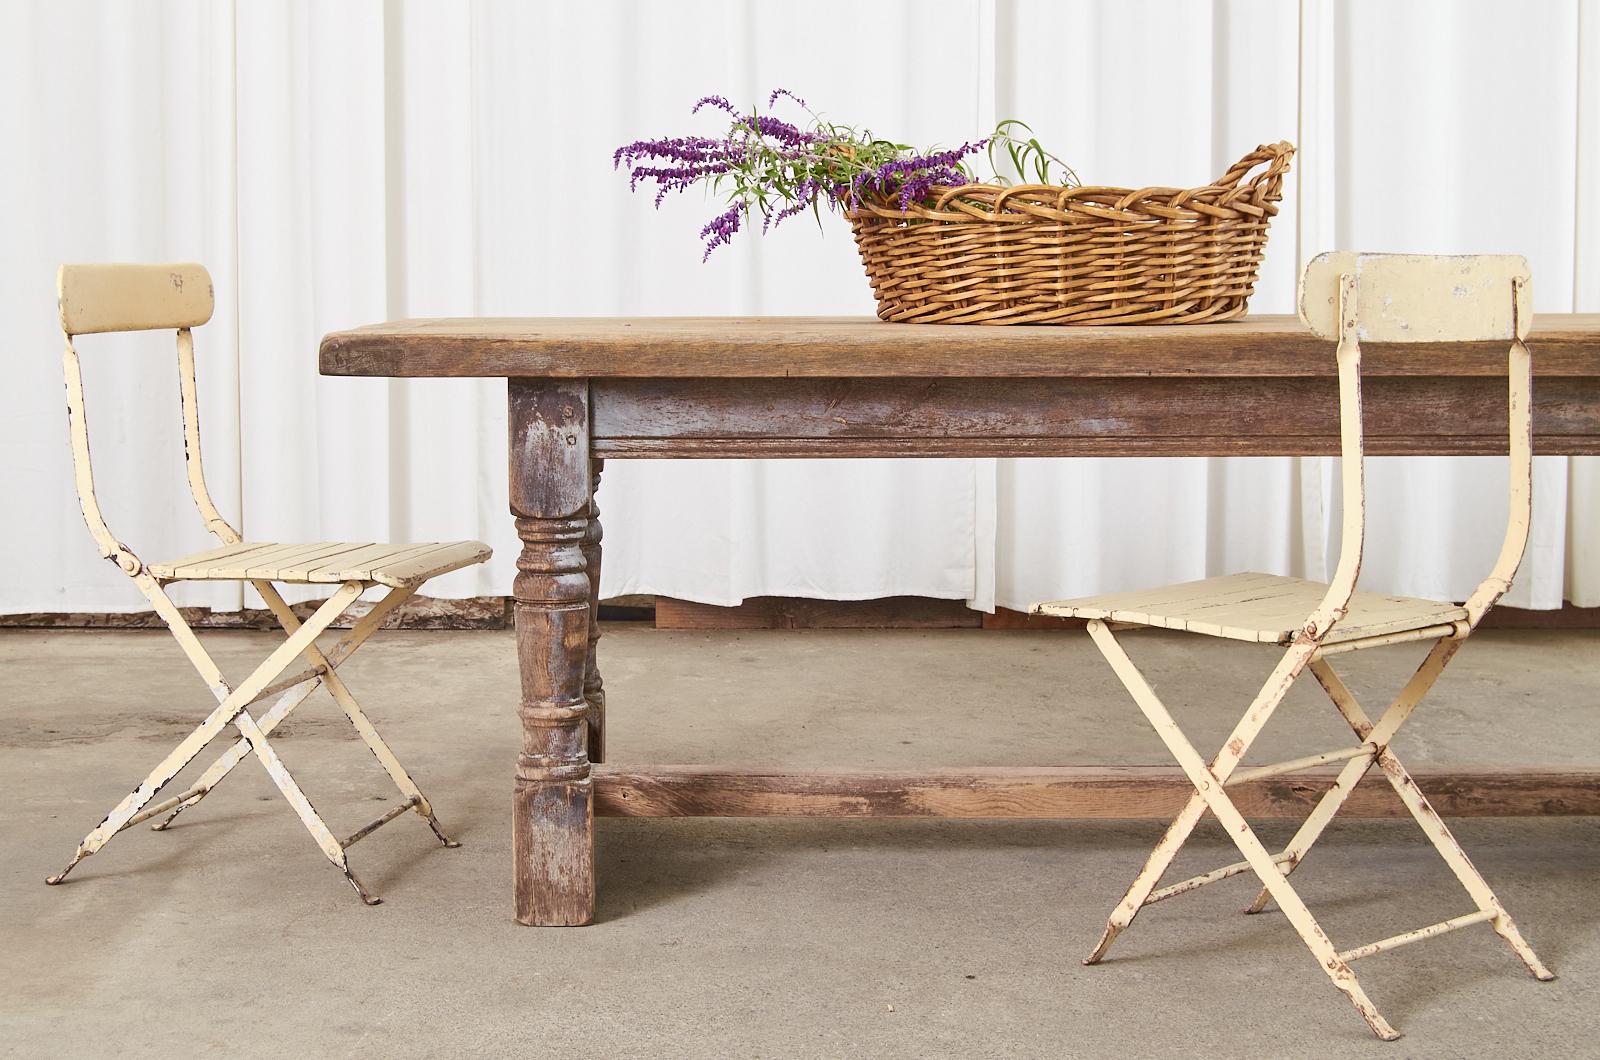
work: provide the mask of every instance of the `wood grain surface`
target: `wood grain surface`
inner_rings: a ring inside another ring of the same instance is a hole
[[[591,382],[595,455],[634,458],[947,456],[1335,455],[1340,451],[1338,385],[1332,376],[1177,379],[1147,374],[1117,378],[1013,378],[598,379]],[[1498,376],[1369,377],[1363,384],[1366,449],[1372,455],[1447,454],[1505,454],[1508,438],[1505,350]],[[1597,376],[1542,378],[1534,389],[1534,444],[1540,454],[1600,453],[1600,380]]]
[[[752,816],[1009,818],[1173,818],[1194,790],[1177,767],[1119,766],[1012,767],[937,771],[896,771],[806,772],[655,765],[595,769],[595,814],[610,817],[745,817]],[[1591,815],[1600,813],[1600,776],[1592,772],[1484,769],[1416,773],[1417,785],[1444,816]],[[1337,773],[1321,770],[1246,782],[1228,790],[1230,797],[1251,818],[1304,818]],[[1408,813],[1376,771],[1360,784],[1343,811],[1346,816],[1371,817],[1403,816]]]
[[[513,587],[517,649],[522,691],[519,709],[523,738],[514,782],[513,841],[515,916],[520,923],[543,926],[581,925],[592,919],[594,906],[592,807],[585,684],[590,649],[591,589],[583,549],[592,515],[592,469],[588,451],[587,388],[567,381],[518,381],[509,387],[510,504],[522,546]]]
[[[1333,347],[1288,315],[1263,315],[1217,324],[1150,326],[967,326],[891,324],[868,318],[439,318],[389,322],[328,334],[321,343],[320,366],[325,375],[619,378],[858,377],[874,376],[1095,378],[1146,375],[1171,377],[1334,376]],[[1505,371],[1504,343],[1364,345],[1366,375],[1500,375]],[[1530,341],[1539,375],[1600,376],[1600,314],[1545,314],[1536,318]]]

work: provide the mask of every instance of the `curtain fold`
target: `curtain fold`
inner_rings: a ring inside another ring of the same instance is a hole
[[[72,494],[51,279],[60,261],[201,260],[216,280],[217,316],[196,334],[208,477],[220,506],[254,540],[483,538],[497,549],[492,563],[430,582],[430,592],[452,597],[508,592],[518,546],[506,506],[504,382],[320,378],[314,354],[322,333],[386,318],[449,315],[871,314],[873,304],[844,221],[795,219],[772,235],[740,239],[702,265],[695,233],[716,205],[693,194],[653,207],[610,167],[621,142],[714,124],[688,107],[709,92],[749,104],[784,86],[829,116],[911,143],[951,143],[981,135],[998,118],[1019,117],[1092,183],[1196,185],[1212,179],[1258,143],[1291,138],[1301,148],[1251,308],[1291,312],[1298,263],[1327,248],[1527,254],[1539,312],[1600,310],[1600,2],[1360,2],[947,0],[785,9],[729,0],[664,5],[368,2],[335,5],[147,2],[8,5],[0,9],[0,138],[7,151],[0,297],[12,347],[10,387],[0,388],[0,485],[15,504],[3,527],[0,612],[134,610],[143,601],[89,544]],[[1339,544],[1333,460],[1247,459],[611,462],[599,498],[607,527],[603,593],[658,593],[726,605],[757,594],[845,598],[924,594],[991,607],[1250,568],[1322,578]],[[90,337],[82,342],[100,492],[113,530],[149,560],[208,546],[185,492],[170,336]],[[1493,558],[1504,504],[1504,459],[1371,461],[1372,542],[1363,585],[1415,595],[1464,596]],[[1534,537],[1510,603],[1600,605],[1600,459],[1538,458]],[[259,603],[232,585],[181,586],[179,602],[225,608]]]

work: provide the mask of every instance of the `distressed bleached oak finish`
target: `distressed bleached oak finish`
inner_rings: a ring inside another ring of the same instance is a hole
[[[1129,775],[1122,767],[1016,767],[910,776],[876,771],[801,773],[684,766],[597,767],[603,694],[594,646],[593,592],[601,551],[592,487],[601,459],[791,456],[1303,455],[1340,453],[1339,373],[1326,344],[1293,316],[1184,327],[966,327],[887,324],[869,319],[765,318],[575,318],[410,320],[329,334],[320,359],[326,374],[385,376],[503,376],[511,382],[511,501],[525,545],[517,583],[524,750],[517,771],[516,909],[525,923],[570,923],[590,916],[592,815],[1057,816],[1169,816],[1193,789],[1181,771],[1167,766]],[[1508,426],[1504,342],[1364,343],[1362,366],[1367,453],[1505,453]],[[1544,315],[1529,339],[1540,352],[1533,416],[1542,453],[1600,453],[1600,315]],[[1423,778],[1454,813],[1585,813],[1600,805],[1600,773],[1480,770]],[[1289,815],[1332,778],[1313,773],[1307,779],[1260,777],[1237,789],[1248,812]],[[1405,812],[1386,788],[1350,796],[1361,813]]]
[[[593,516],[593,469],[589,453],[589,399],[587,386],[578,382],[513,380],[509,386],[510,505],[522,543],[513,590],[522,693],[523,748],[517,762],[513,845],[517,920],[529,925],[579,925],[591,920],[594,906],[592,782],[588,752],[589,702],[587,696],[593,592],[584,552]]]
[[[328,375],[416,377],[524,377],[590,379],[797,379],[884,378],[1003,379],[1151,377],[1185,379],[1276,377],[1337,379],[1323,343],[1292,315],[1265,315],[1177,330],[1169,326],[986,327],[890,324],[866,318],[436,318],[389,322],[328,334],[321,345],[321,369]],[[1504,349],[1495,342],[1369,344],[1363,355],[1365,376],[1478,376],[1504,379]],[[1539,348],[1539,376],[1594,376],[1600,314],[1541,315],[1529,339]]]
[[[620,817],[765,817],[1029,819],[1171,819],[1183,806],[1192,787],[1169,766],[1018,766],[937,770],[842,770],[808,771],[685,766],[609,766],[595,785],[596,815]],[[1597,815],[1600,807],[1593,775],[1571,769],[1490,773],[1467,770],[1414,774],[1439,812],[1453,816]],[[1251,818],[1302,819],[1338,777],[1327,768],[1286,776],[1246,777],[1228,792],[1241,811]],[[1348,817],[1390,817],[1408,814],[1386,785],[1358,785],[1341,811]]]
[[[166,265],[65,265],[58,274],[60,316],[65,337],[64,369],[77,490],[85,520],[101,554],[130,577],[168,627],[218,701],[216,708],[81,842],[68,866],[46,882],[59,884],[75,866],[129,826],[166,814],[153,828],[164,831],[181,812],[202,800],[244,757],[256,756],[321,848],[366,903],[378,903],[349,867],[347,849],[353,844],[409,810],[423,817],[443,845],[455,846],[442,829],[430,803],[378,733],[335,670],[430,577],[485,560],[490,548],[476,541],[395,544],[336,542],[301,544],[249,543],[222,517],[207,488],[202,464],[192,329],[211,319],[213,291],[206,269],[194,264]],[[111,533],[95,496],[77,336],[103,332],[175,329],[188,485],[200,517],[221,546],[169,562],[147,563]],[[341,840],[328,828],[266,737],[283,719],[320,686],[324,685],[405,798],[397,805]],[[228,682],[164,589],[169,582],[188,580],[248,580],[283,626],[287,640],[238,685]],[[185,791],[152,805],[153,798],[215,738],[232,725],[240,737]],[[315,640],[368,589],[379,584],[391,589],[326,653]],[[336,585],[334,593],[303,623],[286,604],[273,582]],[[287,678],[279,677],[300,656],[309,667]],[[247,708],[271,696],[274,700],[258,718]]]
[[[592,493],[587,527],[582,547],[590,589],[589,629],[585,676],[585,697],[587,706],[588,742],[588,757],[594,763],[604,762],[605,691],[598,664],[597,643],[601,635],[598,617],[603,532],[597,503]],[[597,491],[603,469],[603,460],[593,460],[592,491]]]
[[[512,319],[404,321],[328,335],[322,347],[322,371],[335,375],[529,377],[589,380],[593,458],[1172,455],[1337,455],[1340,450],[1337,373],[1320,340],[1290,316],[1186,327],[952,327],[825,319]],[[1491,343],[1373,342],[1364,353],[1366,437],[1368,455],[1503,453],[1507,424],[1503,394],[1504,351]],[[1544,454],[1600,453],[1600,315],[1545,316],[1530,339],[1540,351],[1534,420]]]
[[[1108,920],[1104,936],[1084,963],[1095,964],[1144,906],[1253,870],[1263,885],[1250,913],[1275,900],[1338,990],[1347,996],[1375,1034],[1388,1041],[1400,1036],[1370,1001],[1350,966],[1358,959],[1476,924],[1489,922],[1538,980],[1553,979],[1395,754],[1389,743],[1473,629],[1508,589],[1527,544],[1532,511],[1532,368],[1525,340],[1532,316],[1528,265],[1518,257],[1432,257],[1341,253],[1320,255],[1306,268],[1300,288],[1300,315],[1313,335],[1336,340],[1341,409],[1343,526],[1339,561],[1328,585],[1266,574],[1229,575],[1176,586],[1036,605],[1035,613],[1088,620],[1089,633],[1195,788],[1193,793]],[[1491,571],[1463,605],[1357,593],[1365,532],[1362,342],[1445,344],[1486,340],[1509,346],[1506,433],[1509,451],[1509,511],[1503,546]],[[1475,911],[1344,951],[1335,948],[1288,880],[1361,779],[1375,764],[1467,891]],[[1112,624],[1163,627],[1205,635],[1287,646],[1285,653],[1220,751],[1209,762],[1200,755],[1112,633]],[[1360,743],[1249,769],[1239,765],[1297,677],[1309,667]],[[1337,763],[1345,764],[1298,831],[1280,853],[1269,852],[1225,789],[1233,785]],[[1328,662],[1331,655],[1407,641],[1433,641],[1426,660],[1377,723],[1371,721]],[[1191,832],[1209,809],[1238,847],[1245,860],[1159,889],[1158,885]]]

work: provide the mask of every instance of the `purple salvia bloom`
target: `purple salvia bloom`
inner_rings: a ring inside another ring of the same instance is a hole
[[[967,178],[957,166],[961,159],[979,150],[986,144],[987,140],[944,151],[892,160],[856,177],[850,189],[852,206],[857,203],[861,192],[871,190],[884,194],[895,194],[902,210],[909,209],[911,204],[926,197],[934,186],[966,184]]]
[[[668,192],[685,190],[700,180],[727,172],[730,166],[727,162],[673,167],[637,167],[631,171],[630,190],[636,190],[639,183],[645,180],[654,180],[658,188],[654,203],[658,209]]]
[[[775,214],[769,214],[763,221],[763,233],[812,206],[822,189],[818,181],[811,177],[799,185],[795,192],[795,201]]]
[[[791,124],[769,116],[751,116],[750,120],[752,128],[761,135],[773,137],[789,147],[795,147],[817,143],[822,139],[821,135],[806,132]]]
[[[809,105],[802,99],[793,93],[786,89],[779,88],[772,91],[770,95],[767,105],[769,109],[773,107],[779,98],[786,97],[804,109],[809,110]]]
[[[693,162],[730,157],[729,142],[705,137],[678,137],[652,141],[638,141],[620,148],[614,153],[614,169],[624,163],[631,165],[640,158],[670,159],[688,162]]]
[[[690,114],[697,114],[702,108],[709,105],[725,111],[736,117],[740,117],[739,113],[727,99],[719,95],[708,95],[697,101],[692,109]]]
[[[753,208],[762,209],[764,233],[825,199],[832,208],[854,208],[867,192],[897,200],[902,211],[931,194],[935,186],[965,183],[969,179],[960,168],[963,159],[986,145],[986,140],[954,148],[891,159],[867,170],[853,151],[869,150],[868,158],[882,159],[888,153],[869,136],[823,125],[819,120],[807,128],[767,115],[741,113],[723,96],[705,96],[694,105],[695,114],[705,107],[721,110],[733,120],[722,137],[687,136],[638,141],[617,149],[613,157],[614,168],[628,168],[631,188],[652,184],[657,208],[668,195],[736,173],[741,177],[728,209],[712,218],[699,232],[704,242],[703,261],[742,229]],[[769,110],[783,97],[809,110],[805,101],[783,88],[768,95]]]
[[[718,246],[725,245],[740,228],[743,214],[743,206],[735,205],[713,219],[700,231],[700,236],[707,240],[702,261],[708,260],[710,255]]]

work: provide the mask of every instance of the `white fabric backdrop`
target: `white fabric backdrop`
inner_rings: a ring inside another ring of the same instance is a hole
[[[503,383],[321,379],[315,345],[325,331],[406,315],[870,313],[872,303],[844,223],[793,224],[700,262],[695,232],[713,205],[690,197],[655,211],[609,168],[617,143],[689,128],[688,104],[709,91],[748,101],[789,86],[829,113],[911,142],[949,142],[981,134],[999,117],[1023,116],[1093,183],[1204,183],[1257,143],[1287,137],[1302,147],[1252,308],[1288,312],[1298,262],[1325,248],[1522,252],[1532,260],[1540,311],[1600,308],[1600,2],[1470,3],[1082,2],[816,3],[801,10],[750,3],[423,4],[11,3],[0,6],[0,142],[6,145],[0,297],[12,376],[0,393],[0,496],[7,496],[0,611],[133,609],[141,600],[91,548],[72,497],[50,279],[61,260],[202,260],[217,281],[218,316],[197,334],[209,475],[219,501],[253,539],[482,537],[498,549],[493,563],[431,584],[440,596],[505,593],[517,548],[505,504]],[[1249,567],[1321,576],[1336,545],[1337,504],[1329,460],[611,462],[600,497],[608,528],[604,593],[653,592],[722,604],[761,594],[854,598],[911,593],[1019,607],[1043,596],[1122,588]],[[164,340],[146,336],[83,342],[101,495],[114,530],[148,559],[206,546],[183,489],[171,352]],[[1493,557],[1503,493],[1503,461],[1374,460],[1369,587],[1461,598]],[[1600,476],[1594,460],[1539,459],[1535,540],[1511,602],[1600,604]],[[229,608],[246,602],[232,586],[187,587],[181,601]],[[1438,527],[1401,545],[1398,531],[1415,517]]]

